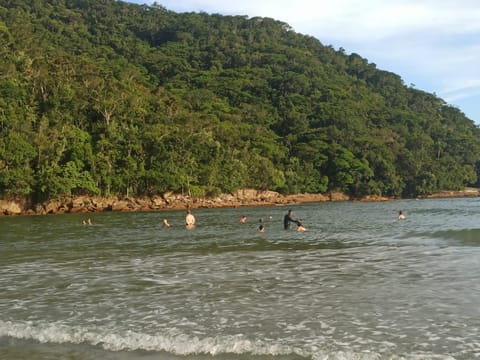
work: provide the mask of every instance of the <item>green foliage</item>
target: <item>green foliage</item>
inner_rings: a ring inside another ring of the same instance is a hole
[[[275,190],[287,193],[343,191],[355,196],[368,195],[413,196],[477,184],[480,165],[479,129],[463,113],[432,94],[405,86],[398,75],[380,69],[357,54],[348,55],[310,37],[295,33],[287,24],[267,18],[171,12],[159,5],[136,5],[114,0],[38,0],[32,1],[0,0],[0,196],[27,196],[37,201],[70,194],[133,195],[151,195],[168,191],[201,196],[235,191],[246,187]]]
[[[8,134],[3,131],[0,140],[0,194],[4,194],[8,196],[15,196],[19,195],[28,196],[33,192],[34,176],[34,172],[30,166],[36,156],[35,149],[25,137],[22,133],[12,132]]]

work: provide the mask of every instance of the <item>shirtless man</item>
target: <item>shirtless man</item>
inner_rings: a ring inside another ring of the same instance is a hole
[[[187,229],[192,229],[195,225],[196,220],[195,219],[194,215],[192,214],[190,210],[187,210],[187,212],[185,220]]]

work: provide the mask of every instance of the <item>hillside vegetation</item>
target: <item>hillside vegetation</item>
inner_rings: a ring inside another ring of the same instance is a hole
[[[111,0],[0,0],[0,197],[24,197],[37,202],[65,195],[136,196],[159,194],[169,191],[194,195],[214,195],[244,188],[267,189],[285,194],[339,191],[355,196],[375,195],[408,197],[428,194],[442,190],[456,190],[478,183],[480,139],[478,127],[460,111],[435,95],[405,85],[400,76],[380,69],[357,54],[349,54],[325,45],[315,38],[296,33],[285,23],[268,18],[172,12],[159,5],[143,6]]]

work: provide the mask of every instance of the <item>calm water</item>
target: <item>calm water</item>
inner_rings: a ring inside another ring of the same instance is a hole
[[[118,213],[0,218],[0,359],[80,360],[93,359],[147,360],[234,359],[282,360],[457,359],[480,359],[480,199],[439,199],[435,200],[409,200],[384,203],[328,203],[232,209],[199,209],[194,211],[198,225],[193,231],[183,228],[184,212]],[[302,218],[308,232],[283,231],[282,218],[288,208],[294,209],[294,217]],[[265,218],[266,233],[257,233],[259,217]],[[165,216],[173,226],[165,230],[161,224]],[[406,221],[396,220],[399,209],[407,215]],[[92,217],[93,225],[81,225],[86,217]],[[240,215],[248,216],[248,224],[239,223]]]

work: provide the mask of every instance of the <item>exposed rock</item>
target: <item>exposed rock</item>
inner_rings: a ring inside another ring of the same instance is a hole
[[[166,205],[167,205],[167,203],[165,199],[163,197],[159,196],[154,196],[152,199],[153,206],[156,208],[160,208]]]
[[[89,198],[90,197],[83,196],[79,196],[81,197],[72,198],[70,203],[68,204],[69,210],[69,212],[74,213],[84,213],[89,211],[89,209],[91,202]]]
[[[63,204],[60,200],[53,200],[44,204],[43,207],[46,214],[50,214],[59,213]]]
[[[233,194],[232,199],[232,203],[239,203],[243,205],[252,205],[261,203],[266,204],[274,204],[283,203],[287,202],[286,197],[277,192],[265,190],[246,189],[242,189]]]
[[[32,209],[35,214],[41,215],[45,215],[46,213],[45,206],[44,208],[43,204],[36,204],[33,209]]]
[[[0,215],[8,215],[35,214],[39,215],[52,214],[115,211],[144,211],[195,208],[231,207],[300,203],[334,201],[347,201],[352,200],[346,194],[336,192],[325,194],[303,194],[283,195],[279,193],[266,190],[244,189],[231,194],[223,194],[213,197],[196,197],[168,192],[164,194],[151,197],[131,198],[122,198],[114,197],[106,198],[91,196],[79,196],[53,200],[40,204],[28,205],[24,199],[0,199]],[[480,189],[474,188],[467,188],[463,191],[447,191],[422,197],[425,198],[450,197],[480,197]],[[393,200],[392,198],[377,196],[367,196],[353,201],[382,201]]]
[[[478,188],[465,188],[464,190],[454,191],[444,191],[437,193],[429,195],[421,196],[421,198],[443,198],[464,197],[476,197],[480,196],[480,189]]]
[[[392,198],[375,195],[369,195],[359,199],[354,199],[354,201],[369,202],[376,202],[391,201],[392,199]]]
[[[317,202],[322,202],[329,201],[331,200],[329,196],[322,194],[312,194],[307,193],[303,194],[300,194],[290,195],[286,197],[289,201],[290,202],[298,203]],[[338,200],[344,201],[350,199],[347,197],[343,198],[342,198]]]
[[[20,204],[14,201],[10,201],[0,200],[0,213],[2,213],[5,215],[19,215],[23,212],[22,208]]]
[[[92,199],[91,197],[92,204],[92,208],[96,210],[97,211],[113,211],[113,205],[118,199],[117,197],[105,198],[93,197]]]
[[[329,197],[330,201],[346,201],[351,199],[346,195],[343,193],[335,192],[333,192],[329,194]]]
[[[129,200],[118,200],[112,203],[112,211],[130,211],[134,209],[134,204]]]

